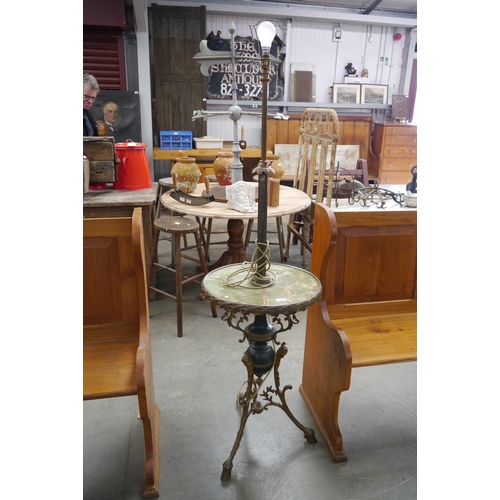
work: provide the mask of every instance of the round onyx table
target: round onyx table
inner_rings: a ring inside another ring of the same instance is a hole
[[[254,267],[250,264],[234,264],[220,267],[208,273],[201,283],[203,297],[225,311],[222,318],[231,327],[241,332],[243,336],[240,342],[248,341],[249,345],[243,356],[242,361],[247,370],[246,391],[239,394],[238,403],[243,409],[239,429],[231,453],[223,465],[221,480],[226,481],[230,478],[233,465],[233,459],[238,449],[248,417],[252,414],[259,414],[273,406],[281,408],[298,428],[302,430],[308,443],[316,443],[315,431],[304,426],[294,416],[286,403],[285,392],[293,387],[287,384],[282,390],[280,386],[279,368],[281,360],[287,353],[286,343],[277,341],[277,335],[292,328],[298,321],[294,313],[306,310],[321,297],[321,283],[313,274],[300,268],[272,263],[266,271],[265,277],[273,279],[272,284],[264,287],[254,284],[251,277]],[[264,382],[272,370],[274,377],[274,387],[269,381],[264,388]],[[250,314],[254,315],[253,323],[243,326]]]
[[[170,191],[161,196],[161,202],[163,206],[177,213],[194,216],[200,218],[226,219],[228,236],[227,249],[215,264],[208,266],[209,271],[226,264],[242,263],[249,260],[245,251],[243,238],[244,228],[244,220],[257,219],[259,212],[244,213],[228,208],[227,203],[216,201],[201,205],[194,205],[178,201],[171,196],[172,192]],[[291,187],[280,185],[280,197],[279,206],[275,207],[267,206],[267,218],[275,218],[300,212],[306,209],[311,203],[310,197],[302,191]],[[205,191],[205,185],[200,183],[196,189],[191,195],[201,197]],[[212,187],[219,185],[213,182]]]

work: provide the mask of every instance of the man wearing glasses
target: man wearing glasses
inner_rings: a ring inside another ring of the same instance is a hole
[[[95,101],[99,92],[99,87],[95,77],[89,74],[83,74],[83,136],[98,136],[97,124],[89,112]]]

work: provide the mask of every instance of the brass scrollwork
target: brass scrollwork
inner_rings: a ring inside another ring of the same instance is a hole
[[[272,319],[273,325],[279,325],[279,329],[276,329],[275,333],[276,335],[282,332],[290,330],[293,326],[299,323],[299,321],[294,313],[288,313],[283,315],[285,316],[282,321],[279,315],[273,316]],[[286,325],[282,322],[286,320],[287,324]],[[280,343],[276,341],[279,346]]]
[[[228,326],[243,333],[244,335],[243,339],[239,340],[243,343],[246,338],[246,333],[244,328],[242,328],[241,324],[248,321],[248,315],[244,313],[236,311],[230,310],[226,310],[222,316],[222,320],[227,322]]]

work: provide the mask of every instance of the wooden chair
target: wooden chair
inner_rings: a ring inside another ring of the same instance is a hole
[[[365,187],[369,187],[368,164],[367,159],[358,159],[357,161],[356,168],[352,170],[347,170],[348,173],[355,179],[360,181]]]
[[[334,184],[336,149],[339,138],[339,127],[337,115],[333,109],[323,108],[307,108],[303,114],[299,130],[299,158],[293,186],[305,192],[315,201],[316,193],[325,193],[325,199],[317,200],[331,206],[332,192]],[[290,216],[288,226],[287,241],[284,258],[288,258],[292,234],[306,249],[311,251],[310,235],[314,221],[314,203],[311,203],[309,207],[301,213]],[[329,156],[329,148],[332,148]]]
[[[144,437],[144,498],[155,498],[159,496],[159,484],[158,407],[155,403],[150,335],[148,296],[141,208],[135,208],[132,217],[83,219],[83,400],[137,395],[140,417],[143,423]]]
[[[356,190],[365,187],[369,186],[367,159],[357,159],[356,169],[348,169],[337,167],[335,171],[335,179],[332,191],[332,199],[335,199],[335,206],[338,206],[338,200],[353,197]],[[326,190],[330,187],[325,185],[325,190],[323,194],[324,198],[326,198],[327,194]],[[312,241],[312,232],[308,241]],[[318,195],[316,192],[316,196],[318,199]]]

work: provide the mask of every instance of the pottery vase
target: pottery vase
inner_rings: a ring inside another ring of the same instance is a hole
[[[184,192],[189,193],[193,192],[196,188],[201,175],[201,172],[193,157],[178,157],[176,162],[172,168],[171,172],[173,177],[175,177],[175,186]]]
[[[281,161],[281,156],[274,154],[267,155],[267,160],[272,162],[270,166],[274,171],[274,173],[270,172],[268,176],[269,177],[268,188],[268,206],[275,207],[279,206],[279,198],[280,180],[284,173],[284,168]]]
[[[272,162],[270,166],[274,171],[274,175],[271,171],[269,174],[269,178],[272,179],[276,179],[279,181],[284,174],[284,169],[283,164],[282,164],[280,155],[274,154],[268,154],[267,156],[267,160]]]
[[[216,159],[213,164],[213,169],[219,185],[223,186],[232,185],[232,165],[234,157],[233,153],[228,151],[218,152]]]

